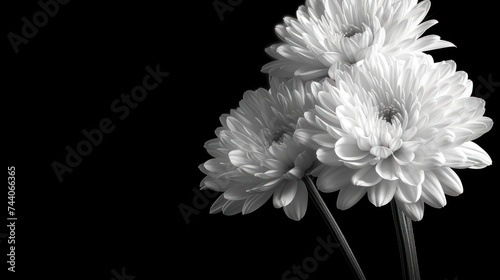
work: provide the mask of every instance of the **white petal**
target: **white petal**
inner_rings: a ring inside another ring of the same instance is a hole
[[[347,136],[348,137],[343,137],[337,141],[336,145],[335,146],[335,150],[337,154],[341,159],[348,160],[356,160],[364,158],[368,153],[368,152],[360,150],[357,144],[357,142],[355,138]]]
[[[338,122],[338,118],[336,114],[332,111],[325,105],[317,105],[316,107],[315,105],[315,110],[318,117],[327,122],[333,124],[337,126]],[[330,106],[332,106],[332,104],[328,104],[327,102],[331,103],[333,102],[329,102],[331,98],[325,98],[321,99],[325,94],[327,92],[322,92],[318,93],[318,96],[323,103],[325,103]]]
[[[464,143],[464,142],[472,140],[471,138],[472,138],[473,133],[471,130],[463,128],[454,128],[452,129],[455,134],[456,137],[455,137],[453,145],[456,146],[458,146]]]
[[[262,192],[264,193],[259,193],[251,195],[250,197],[246,199],[242,207],[242,214],[248,214],[254,211],[259,208],[267,201],[268,201],[272,194],[272,192]]]
[[[248,157],[246,152],[239,150],[235,150],[230,152],[229,153],[229,159],[234,166],[238,166],[242,165],[251,164],[252,162]]]
[[[441,147],[442,148],[451,146],[454,142],[456,137],[455,133],[452,130],[448,129],[442,129],[437,135],[433,143],[439,147]]]
[[[297,191],[298,181],[296,180],[287,180],[280,189],[275,192],[274,195],[273,199],[273,203],[276,208],[279,208],[288,205],[293,200],[295,196]]]
[[[369,166],[355,172],[353,176],[351,181],[353,185],[368,187],[373,186],[379,183],[382,179],[378,174],[374,166]]]
[[[228,166],[219,158],[214,158],[207,161],[203,164],[203,167],[210,172],[214,173],[218,173],[226,170],[226,166]]]
[[[224,198],[228,200],[241,200],[246,198],[250,196],[250,195],[247,191],[247,187],[239,186],[235,187],[231,187],[227,190],[224,193]]]
[[[425,175],[425,180],[422,186],[422,198],[424,202],[435,208],[443,208],[446,204],[446,200],[444,192],[439,180],[432,171],[428,171]]]
[[[305,170],[297,167],[295,167],[291,169],[283,176],[284,179],[289,180],[298,180],[302,179],[305,173]]]
[[[400,209],[402,209],[409,218],[414,221],[419,221],[423,218],[424,214],[424,204],[423,200],[420,200],[415,203],[404,203],[398,202],[397,204]]]
[[[357,123],[356,121],[351,118],[347,117],[344,117],[340,118],[340,123],[343,130],[350,134],[351,134],[354,128],[356,127]]]
[[[361,150],[368,151],[370,150],[372,146],[370,144],[369,137],[358,135],[357,137],[357,141],[359,149]]]
[[[219,192],[223,192],[228,189],[229,184],[229,180],[224,178],[222,179],[214,178],[207,176],[201,181],[200,186],[200,188],[204,189],[205,188]]]
[[[406,165],[407,166],[402,166],[399,174],[399,178],[405,183],[409,185],[415,186],[419,185],[423,183],[425,179],[425,175],[424,171],[416,169],[410,166]]]
[[[415,156],[415,153],[409,150],[401,148],[394,153],[393,156],[397,163],[401,165],[405,165],[409,163],[414,160]]]
[[[262,166],[252,165],[242,165],[238,167],[238,170],[242,172],[244,174],[254,175],[260,173],[267,171],[265,170],[267,169]]]
[[[416,133],[417,133],[417,127],[413,126],[410,128],[409,128],[403,133],[402,140],[407,141],[413,138]]]
[[[372,147],[370,151],[371,154],[382,159],[385,159],[391,155],[392,155],[392,153],[391,149],[388,148],[383,146],[374,146],[376,147]]]
[[[286,206],[283,207],[285,213],[289,218],[293,220],[298,221],[303,218],[305,214],[307,209],[308,199],[308,195],[306,187],[302,181],[298,181],[297,191],[294,198],[291,203]]]
[[[422,144],[424,142],[420,141],[406,141],[402,143],[401,149],[403,149],[409,151],[415,152]]]
[[[461,181],[457,174],[450,168],[448,167],[442,167],[444,168],[440,168],[433,170],[434,173],[440,182],[444,192],[448,195],[453,196],[457,196],[463,193],[463,186]]]
[[[416,135],[415,134],[414,139],[417,138],[427,141],[433,140],[436,136],[438,134],[439,130],[433,127],[429,127],[418,131]]]
[[[269,180],[278,178],[282,176],[284,172],[281,170],[269,170],[263,173],[255,173],[254,176],[261,179],[265,180]]]
[[[415,186],[408,185],[401,181],[399,181],[398,184],[399,185],[396,191],[395,195],[399,200],[400,201],[406,203],[414,203],[420,199],[422,192],[422,187],[421,185]]]
[[[224,205],[227,201],[224,197],[224,196],[225,195],[221,194],[212,205],[210,209],[210,214],[213,214],[221,212]]]
[[[326,193],[334,192],[339,190],[350,185],[351,178],[354,171],[351,169],[344,166],[337,167],[328,167],[322,170],[319,175],[316,183],[319,190]]]
[[[337,208],[343,210],[344,210],[348,209],[354,205],[366,194],[367,189],[368,188],[351,185],[340,190],[337,200]]]
[[[345,166],[346,166],[353,169],[359,169],[367,166],[368,165],[372,165],[378,162],[379,159],[372,157],[374,156],[368,155],[364,158],[359,160],[349,161],[345,161],[343,162]]]
[[[376,206],[380,207],[385,205],[391,201],[397,189],[398,185],[397,181],[390,181],[384,180],[376,185],[368,189],[368,198],[371,203]]]
[[[215,158],[219,157],[223,157],[225,155],[218,149],[222,146],[220,146],[220,142],[218,138],[214,138],[216,139],[212,139],[206,142],[204,146],[207,151],[211,156]]]
[[[451,47],[455,47],[455,45],[447,41],[441,40],[439,36],[433,35],[429,35],[418,39],[414,45],[413,43],[412,50],[424,52],[426,51],[444,48]]]
[[[445,164],[449,167],[456,168],[467,168],[474,164],[471,162],[467,162],[467,156],[461,147],[460,146],[458,147],[441,150],[446,160]]]
[[[280,185],[275,188],[273,195],[273,200],[272,198],[273,206],[276,208],[280,208],[284,205],[281,205],[281,195],[283,191],[284,184],[287,182],[283,181]]]
[[[277,178],[273,180],[267,180],[258,184],[258,185],[253,188],[247,190],[247,192],[252,193],[260,192],[264,192],[276,187],[278,183],[279,183],[283,180],[281,178]]]
[[[319,161],[324,164],[330,166],[341,166],[343,165],[334,148],[321,148],[317,150],[316,154]]]
[[[310,7],[313,12],[315,12],[316,17],[320,17],[320,15],[323,15],[325,11],[325,7],[323,1],[317,0],[306,0],[307,7]]]
[[[340,53],[336,52],[325,52],[318,56],[318,58],[323,64],[327,64],[332,65],[336,62],[342,62],[347,63],[349,62],[345,60],[345,56]]]
[[[377,173],[384,179],[389,180],[394,180],[398,179],[397,173],[398,175],[400,172],[400,166],[395,160],[393,157],[389,157],[389,158],[382,160],[378,163],[377,162],[376,169]]]
[[[412,165],[414,165],[423,170],[431,169],[442,166],[446,163],[446,157],[443,153],[438,151],[434,152],[418,151],[415,152],[415,157],[412,162]]]
[[[267,159],[261,162],[261,164],[267,168],[268,168],[272,170],[285,170],[289,169],[289,166],[287,165],[282,161],[274,159]]]
[[[312,164],[316,159],[312,150],[306,150],[302,152],[295,158],[294,165],[295,167],[303,172],[307,170]]]
[[[299,69],[296,70],[294,74],[299,77],[300,77],[305,80],[311,80],[322,77],[326,76],[328,72],[328,68],[319,68],[315,66],[311,66],[309,67],[303,67]]]
[[[335,145],[336,139],[335,139],[329,134],[323,133],[325,134],[317,134],[312,136],[312,140],[322,147],[331,148],[335,148]]]
[[[467,158],[466,165],[469,165],[469,168],[477,169],[479,168],[483,168],[492,164],[492,160],[491,158],[486,151],[480,147],[480,146],[473,142],[466,142],[460,146],[461,149],[465,154]]]
[[[245,127],[239,120],[232,116],[228,116],[226,119],[226,123],[228,127],[231,131],[237,131],[244,134],[246,133],[245,128]]]
[[[243,205],[245,202],[245,200],[228,200],[224,205],[222,208],[222,211],[224,215],[226,215],[230,216],[235,215],[241,212]]]
[[[390,141],[389,145],[389,149],[392,151],[396,151],[402,147],[404,143],[405,142],[401,139],[396,138],[392,138]]]
[[[477,118],[474,122],[470,122],[466,124],[465,124],[464,128],[468,129],[474,132],[470,139],[471,141],[476,139],[480,137],[482,135],[492,129],[493,123],[492,119],[491,119],[487,117],[482,117],[478,119]]]
[[[312,125],[304,118],[300,118],[297,124],[297,128],[294,133],[294,138],[296,139],[302,144],[306,146],[315,150],[321,147],[320,145],[319,145],[314,141],[312,139],[313,136],[319,133],[322,133],[322,131],[316,128]]]

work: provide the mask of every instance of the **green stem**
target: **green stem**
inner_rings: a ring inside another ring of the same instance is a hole
[[[309,176],[305,176],[303,180],[308,190],[309,195],[320,212],[325,220],[330,230],[339,243],[344,254],[344,255],[348,260],[354,274],[356,275],[357,279],[364,280],[366,279],[350,247],[341,230],[319,193],[313,181]]]
[[[401,263],[404,280],[420,280],[420,276],[417,255],[413,230],[412,225],[412,220],[406,216],[404,212],[398,207],[396,202],[394,199],[391,204],[395,226],[397,234],[397,238],[400,250]]]

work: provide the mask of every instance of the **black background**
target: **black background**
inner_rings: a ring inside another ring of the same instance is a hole
[[[9,31],[21,35],[22,17],[30,19],[40,8],[36,1],[8,1],[2,10],[5,60],[3,102],[7,117],[4,126],[4,149],[7,153],[7,164],[16,166],[16,276],[20,279],[113,279],[113,270],[135,276],[135,280],[170,279],[281,279],[284,272],[313,254],[318,237],[327,238],[328,230],[311,202],[304,220],[295,223],[269,203],[250,215],[229,217],[208,214],[208,205],[189,217],[187,225],[178,205],[194,207],[193,199],[203,175],[196,167],[209,158],[203,147],[204,142],[214,137],[213,131],[219,126],[219,115],[236,107],[244,91],[268,86],[267,76],[259,71],[270,60],[263,49],[278,41],[273,28],[287,15],[293,15],[302,1],[255,1],[244,0],[220,19],[211,1],[73,1],[59,7],[59,12],[15,53],[7,37]],[[424,219],[414,225],[422,279],[487,279],[497,277],[498,255],[498,184],[495,165],[482,170],[458,170],[466,191],[460,197],[448,197],[448,205],[441,210],[426,206]],[[454,43],[459,47],[432,52],[436,61],[454,59],[459,69],[467,71],[477,87],[481,84],[479,77],[500,80],[497,37],[498,25],[496,10],[491,2],[477,1],[459,4],[455,1],[434,1],[428,18],[438,19],[440,23],[428,31]],[[398,250],[390,207],[374,208],[366,198],[346,212],[335,209],[336,194],[324,194],[325,199],[345,234],[368,279],[401,279]],[[97,128],[102,118],[111,118],[116,127],[72,172],[64,174],[64,182],[59,182],[51,166],[55,160],[64,164],[67,144],[74,148],[84,137],[80,131]],[[148,65],[154,68],[157,64],[170,75],[121,121],[110,109],[111,102],[141,83]],[[308,275],[308,279],[353,279],[340,251],[336,251],[314,271]],[[499,156],[495,149],[497,126],[477,141],[491,156],[495,164]],[[487,116],[497,120],[498,88],[487,97]],[[7,242],[1,239],[2,272],[6,270]],[[5,197],[0,216],[5,217],[7,201]],[[14,279],[12,273],[8,273],[5,279]],[[484,86],[479,93],[489,94]]]

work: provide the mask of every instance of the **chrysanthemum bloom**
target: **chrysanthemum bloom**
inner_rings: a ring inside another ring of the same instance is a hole
[[[256,91],[247,91],[237,109],[231,111],[229,115],[223,115],[220,119],[222,126],[216,130],[217,138],[207,142],[205,146],[210,155],[214,157],[200,166],[201,171],[207,175],[200,186],[217,191],[224,192],[211,207],[211,213],[222,212],[227,215],[233,215],[239,213],[245,214],[250,213],[257,209],[272,197],[273,204],[277,208],[283,207],[287,216],[294,220],[300,220],[306,212],[308,197],[307,191],[302,179],[315,159],[314,151],[303,146],[293,137],[298,119],[308,110],[314,107],[314,100],[313,96],[306,94],[303,83],[298,79],[293,79],[285,83],[278,84],[276,80],[272,81],[271,91],[260,89]]]
[[[366,194],[370,202],[377,206],[382,206],[394,199],[411,219],[419,221],[423,217],[424,203],[437,208],[445,206],[446,202],[445,194],[457,197],[463,190],[461,181],[452,168],[483,168],[493,163],[485,151],[472,141],[491,129],[493,120],[483,116],[486,104],[482,99],[471,97],[472,85],[465,72],[456,72],[456,64],[451,61],[434,63],[430,55],[422,59],[412,58],[404,62],[385,56],[375,56],[360,66],[353,66],[349,71],[338,71],[336,75],[337,87],[330,86],[329,90],[317,93],[317,105],[299,121],[296,137],[303,143],[317,150],[317,157],[325,167],[318,175],[317,186],[324,192],[340,191],[336,206],[341,209],[350,208]]]
[[[441,39],[435,35],[421,36],[427,29],[436,24],[437,20],[430,20],[422,22],[430,8],[430,1],[404,0],[307,0],[305,6],[298,7],[297,18],[284,17],[284,25],[278,25],[275,30],[283,43],[273,45],[265,51],[276,60],[263,66],[263,71],[277,77],[289,77],[298,76],[305,80],[322,78],[328,75],[333,78],[335,69],[345,70],[346,66],[358,63],[376,53],[382,53],[400,57],[455,45]]]

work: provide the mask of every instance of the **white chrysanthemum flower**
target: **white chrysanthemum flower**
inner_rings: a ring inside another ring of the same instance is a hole
[[[316,159],[314,151],[301,144],[293,137],[298,119],[308,110],[314,107],[314,97],[307,94],[302,83],[299,79],[293,79],[285,83],[278,84],[277,80],[273,80],[270,91],[262,89],[255,91],[247,91],[236,110],[232,110],[230,114],[221,116],[222,127],[216,130],[217,138],[207,142],[205,146],[207,150],[214,158],[199,167],[207,175],[200,185],[216,191],[225,192],[216,200],[211,209],[211,213],[222,212],[227,215],[233,215],[239,213],[245,214],[250,213],[257,209],[273,196],[273,203],[276,208],[282,207],[288,217],[294,220],[299,220],[305,215],[308,199],[307,189],[301,180]]]
[[[278,25],[275,30],[283,43],[273,45],[265,51],[276,60],[263,66],[263,71],[277,77],[289,77],[298,76],[305,80],[322,78],[328,75],[333,78],[335,69],[345,70],[347,66],[358,63],[376,53],[388,54],[402,58],[408,55],[436,49],[454,46],[453,44],[442,40],[436,35],[421,36],[427,29],[436,24],[437,20],[430,20],[422,22],[430,8],[431,3],[427,0],[417,3],[417,0],[307,0],[306,5],[298,8],[297,19],[289,17],[284,18],[285,25]]]
[[[493,123],[491,119],[483,116],[486,104],[482,99],[471,97],[472,85],[465,72],[456,72],[456,64],[450,60],[434,64],[431,55],[420,59],[411,58],[405,62],[386,56],[374,56],[361,66],[354,66],[348,71],[338,71],[336,75],[337,87],[329,86],[327,90],[316,93],[317,105],[300,120],[295,136],[303,143],[317,150],[317,157],[324,167],[317,175],[317,187],[324,192],[340,191],[336,206],[341,209],[350,208],[366,194],[374,206],[382,206],[394,199],[411,219],[418,220],[423,218],[424,203],[437,208],[445,206],[446,202],[445,194],[457,197],[463,190],[461,181],[452,168],[483,168],[493,163],[485,151],[472,141],[491,129]]]

